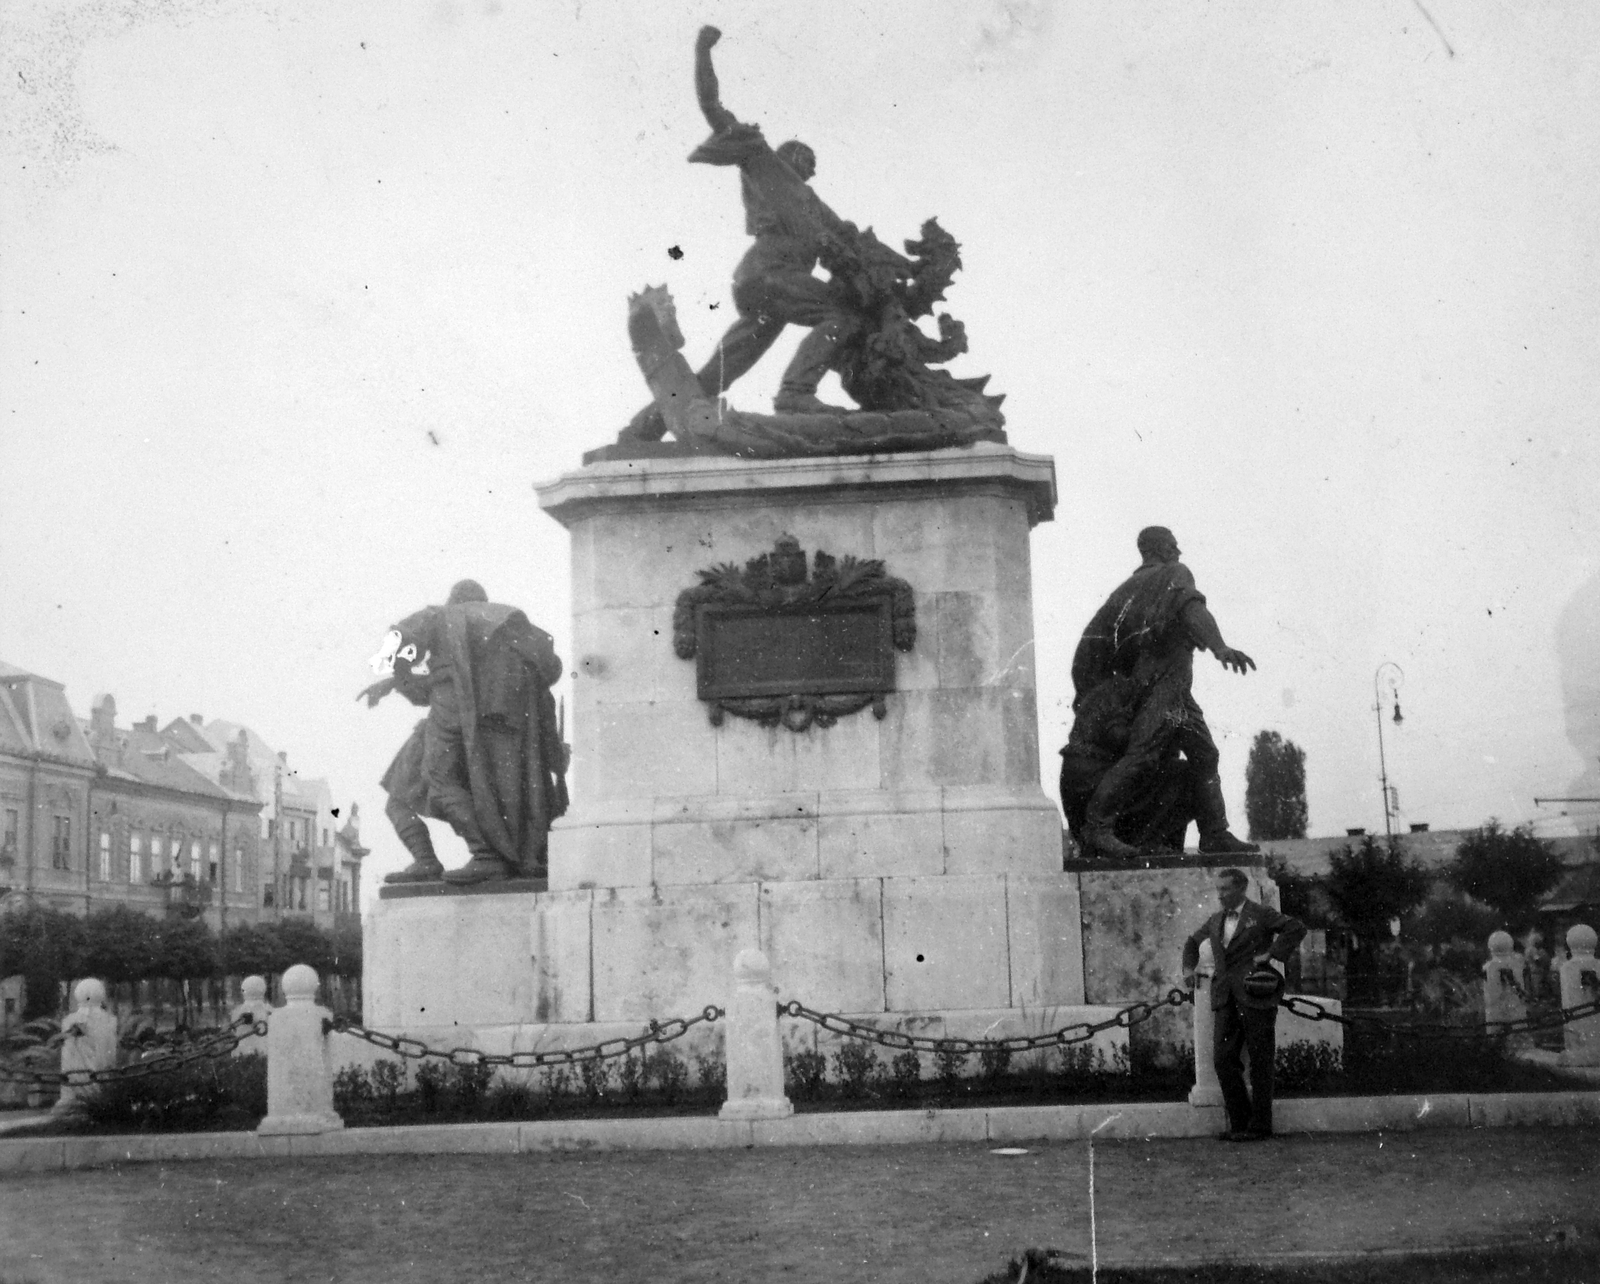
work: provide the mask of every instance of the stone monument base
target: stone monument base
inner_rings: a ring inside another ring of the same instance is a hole
[[[436,1047],[475,1046],[493,1052],[576,1046],[638,1032],[647,1021],[695,1016],[709,1006],[726,1007],[733,993],[733,961],[742,949],[760,949],[770,960],[778,996],[815,1010],[935,1037],[995,1037],[1044,1033],[1078,1021],[1105,1019],[1112,1009],[1084,1003],[1078,875],[1059,873],[662,885],[633,888],[463,892],[425,897],[408,888],[384,888],[366,926],[365,1024],[373,1028],[410,1034]],[[838,1038],[805,1021],[783,1023],[790,1051],[813,1050],[831,1058]],[[682,1047],[693,1056],[706,1052],[718,1036],[714,1026],[698,1026]],[[1109,1059],[1126,1041],[1126,1030],[1113,1030],[1098,1038]]]

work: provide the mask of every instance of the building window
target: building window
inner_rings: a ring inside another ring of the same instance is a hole
[[[322,830],[321,845],[327,848],[330,844],[330,836],[328,828],[324,827]]]
[[[328,880],[319,878],[317,885],[317,910],[327,912],[331,909],[330,898],[330,884]]]
[[[242,845],[236,845],[232,880],[234,892],[242,894],[244,889],[244,850]]]
[[[217,842],[213,841],[208,844],[208,866],[209,870],[208,881],[213,884],[218,884],[219,847]]]
[[[112,876],[111,859],[111,835],[109,831],[102,829],[99,836],[99,880],[105,882],[109,882]]]
[[[189,876],[197,883],[201,881],[202,868],[201,859],[201,843],[197,840],[190,840],[190,861]]]
[[[143,878],[142,866],[143,862],[142,839],[138,833],[132,833],[129,840],[128,883],[133,884],[141,882]]]
[[[272,882],[268,881],[263,884],[262,897],[262,906],[265,908],[271,908],[275,907],[276,900],[274,887]]]
[[[52,868],[66,870],[71,869],[71,820],[69,816],[54,816],[54,828],[52,840]]]
[[[15,860],[18,854],[19,838],[19,813],[17,809],[7,808],[4,812],[4,824],[3,833],[0,833],[0,854]]]

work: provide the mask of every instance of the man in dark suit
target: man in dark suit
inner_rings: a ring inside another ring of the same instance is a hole
[[[1285,961],[1297,948],[1307,929],[1300,921],[1246,898],[1247,875],[1237,868],[1219,870],[1215,886],[1221,909],[1184,942],[1181,965],[1186,986],[1193,989],[1201,941],[1210,940],[1215,966],[1209,994],[1214,1016],[1213,1058],[1228,1117],[1228,1130],[1221,1135],[1224,1141],[1255,1141],[1272,1136],[1272,1098],[1278,992],[1262,996],[1252,995],[1244,984],[1248,974],[1272,960]],[[1248,1092],[1242,1065],[1242,1053],[1249,1054],[1250,1070]]]

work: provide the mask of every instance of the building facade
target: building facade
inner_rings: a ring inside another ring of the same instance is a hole
[[[158,728],[155,717],[119,727],[113,696],[96,696],[87,719],[76,718],[60,682],[0,663],[0,900],[13,897],[80,914],[115,903],[150,913],[203,916],[214,929],[287,917],[306,917],[322,926],[359,922],[359,871],[366,849],[361,846],[353,809],[341,817],[325,780],[302,780],[250,729],[194,716]]]

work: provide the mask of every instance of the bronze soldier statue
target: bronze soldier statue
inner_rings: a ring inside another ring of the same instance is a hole
[[[1219,754],[1192,692],[1194,649],[1209,649],[1225,667],[1242,674],[1256,667],[1249,655],[1228,647],[1168,528],[1148,526],[1136,537],[1143,563],[1105,602],[1084,632],[1073,661],[1075,726],[1063,756],[1063,804],[1070,820],[1078,816],[1077,839],[1089,857],[1130,861],[1153,851],[1178,849],[1190,815],[1199,827],[1201,853],[1233,855],[1260,850],[1230,834],[1218,771]]]
[[[372,665],[384,678],[360,693],[372,708],[392,690],[427,710],[380,782],[390,797],[385,811],[414,859],[408,868],[385,878],[388,883],[443,881],[465,884],[545,873],[549,827],[566,809],[567,750],[561,739],[551,688],[563,671],[549,635],[533,626],[521,609],[490,602],[479,584],[469,580],[456,584],[444,607],[428,607],[403,619],[390,631]],[[467,844],[471,858],[464,868],[446,871],[435,854],[423,816],[447,821]]]

